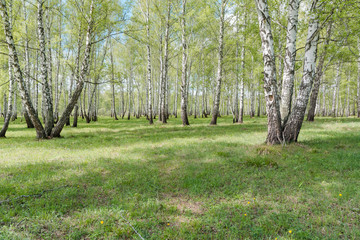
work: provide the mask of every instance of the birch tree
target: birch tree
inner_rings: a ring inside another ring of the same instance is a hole
[[[187,83],[188,85],[187,79],[188,75],[187,68],[188,61],[187,50],[187,45],[186,24],[186,6],[187,0],[182,0],[182,14],[181,18],[182,40],[182,67],[181,88],[181,114],[182,122],[183,126],[189,125],[188,114],[187,109],[188,105],[187,92]]]
[[[212,119],[210,125],[215,125],[217,124],[217,120],[219,113],[220,104],[221,86],[223,75],[223,61],[224,39],[225,17],[225,11],[228,0],[221,0],[220,21],[219,35],[218,56],[218,67],[217,72],[216,87],[214,99],[214,103],[212,115]]]

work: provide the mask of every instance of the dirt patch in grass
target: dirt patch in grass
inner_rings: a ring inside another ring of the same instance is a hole
[[[169,204],[175,206],[176,206],[176,208],[179,212],[183,213],[187,211],[189,211],[194,214],[200,214],[200,215],[204,213],[203,204],[202,202],[194,201],[190,199],[186,199],[177,197],[174,198],[174,197],[169,200]]]

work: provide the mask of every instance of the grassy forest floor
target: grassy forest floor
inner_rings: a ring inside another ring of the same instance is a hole
[[[353,118],[319,118],[313,123],[305,123],[300,136],[299,143],[286,146],[267,146],[263,144],[266,136],[266,118],[245,119],[244,125],[233,125],[230,117],[219,118],[219,126],[209,126],[210,119],[191,119],[191,127],[182,127],[179,119],[171,118],[166,126],[158,123],[150,127],[144,119],[114,121],[109,118],[100,118],[99,122],[87,124],[81,121],[78,129],[65,128],[62,139],[36,141],[34,129],[25,129],[25,123],[12,123],[5,139],[0,139],[0,201],[15,198],[22,195],[43,194],[2,203],[0,207],[0,239],[139,239],[129,223],[146,239],[360,239],[360,120]]]

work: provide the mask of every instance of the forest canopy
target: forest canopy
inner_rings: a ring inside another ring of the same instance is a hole
[[[88,122],[96,121],[98,115],[109,115],[115,119],[145,116],[151,125],[155,118],[166,124],[168,117],[181,115],[183,125],[190,125],[189,116],[211,117],[210,124],[216,125],[218,116],[233,115],[233,123],[243,123],[244,114],[252,116],[268,115],[268,144],[274,144],[297,141],[304,118],[312,122],[316,114],[324,116],[360,116],[359,98],[360,74],[359,5],[357,1],[346,1],[292,0],[286,1],[246,0],[197,1],[189,0],[149,0],[127,1],[99,0],[84,1],[42,0],[29,1],[13,0],[1,0],[2,25],[1,50],[0,93],[2,97],[1,112],[5,121],[0,135],[4,136],[11,120],[23,115],[29,128],[35,128],[38,138],[48,138],[59,137],[64,126],[72,123],[76,128],[79,115]]]

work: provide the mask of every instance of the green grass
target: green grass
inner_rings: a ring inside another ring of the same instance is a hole
[[[360,239],[360,120],[352,118],[346,119],[320,118],[314,123],[305,123],[300,135],[299,143],[286,146],[267,146],[263,144],[266,136],[266,118],[245,119],[244,125],[233,125],[231,117],[219,118],[219,126],[208,126],[210,119],[191,119],[191,127],[182,127],[179,119],[171,119],[167,125],[157,123],[150,127],[144,119],[115,121],[108,118],[100,118],[100,122],[87,124],[81,121],[78,129],[65,128],[62,139],[36,141],[34,130],[24,128],[24,123],[12,123],[6,139],[0,139],[0,201],[65,186],[54,191],[46,192],[40,197],[23,198],[0,205],[0,239],[140,239],[122,216],[146,239]]]

